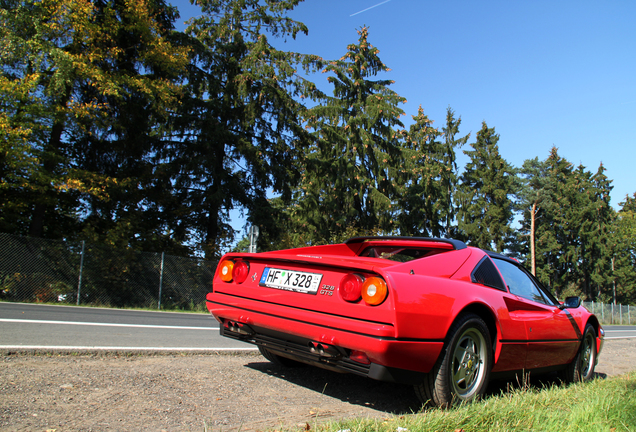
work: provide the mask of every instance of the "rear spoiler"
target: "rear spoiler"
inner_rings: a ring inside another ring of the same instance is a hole
[[[463,242],[459,240],[450,239],[419,237],[397,236],[365,236],[361,237],[356,237],[346,240],[344,244],[349,245],[357,244],[372,240],[376,241],[389,240],[417,241],[428,242],[428,243],[433,242],[448,244],[452,245],[454,250],[459,250],[467,248],[467,245]]]

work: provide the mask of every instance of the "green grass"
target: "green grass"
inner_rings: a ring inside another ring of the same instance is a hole
[[[320,424],[319,419],[310,430],[323,432],[332,431],[368,432],[372,431],[411,432],[446,431],[454,432],[519,431],[586,431],[636,431],[636,373],[605,379],[599,379],[586,383],[567,386],[555,385],[546,388],[528,387],[511,390],[500,395],[489,397],[480,402],[466,405],[451,409],[430,409],[409,415],[399,416],[388,416],[383,419],[359,419],[350,421]]]

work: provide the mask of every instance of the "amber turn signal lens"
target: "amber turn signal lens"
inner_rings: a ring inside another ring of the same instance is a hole
[[[247,278],[249,271],[249,264],[245,261],[237,261],[234,266],[232,273],[232,277],[234,281],[239,284],[244,282]]]
[[[363,278],[359,275],[351,273],[343,277],[340,282],[338,289],[340,295],[345,301],[352,302],[356,302],[360,299],[361,293],[361,286],[363,282]]]
[[[223,282],[231,282],[233,278],[233,276],[234,262],[230,260],[223,260],[219,265],[219,276]]]
[[[382,279],[378,277],[368,277],[364,282],[361,289],[361,293],[362,297],[367,304],[372,305],[379,305],[386,299],[388,290],[387,287],[386,282]]]

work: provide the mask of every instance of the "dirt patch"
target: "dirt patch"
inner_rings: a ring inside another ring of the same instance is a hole
[[[416,412],[422,408],[409,386],[379,382],[352,375],[344,375],[311,367],[279,369],[255,353],[237,355],[217,354],[206,355],[36,354],[3,352],[0,367],[0,431],[91,431],[114,430],[198,431],[263,430],[281,426],[301,429],[324,421],[361,417],[379,418]],[[613,340],[606,343],[596,370],[601,378],[636,371],[636,340]]]

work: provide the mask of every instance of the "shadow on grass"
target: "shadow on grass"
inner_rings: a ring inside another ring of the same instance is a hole
[[[394,415],[402,415],[420,412],[425,408],[416,396],[412,387],[408,385],[402,384],[383,382],[351,374],[342,374],[315,367],[301,365],[293,367],[285,367],[277,366],[267,361],[256,361],[245,365],[250,368],[280,379],[353,405],[357,405]],[[514,377],[492,379],[485,394],[486,398],[507,393],[515,389],[524,388],[539,390],[563,384],[556,373],[543,374],[539,375],[530,373],[525,379]],[[595,379],[606,379],[608,375],[600,373],[595,373]]]
[[[524,375],[520,373],[515,376],[511,376],[504,378],[499,378],[491,379],[485,397],[493,396],[507,393],[514,390],[523,389],[530,389],[539,390],[556,386],[567,385],[559,377],[557,372],[541,373],[535,373],[531,372]],[[606,379],[607,375],[603,373],[594,373],[594,379]]]

